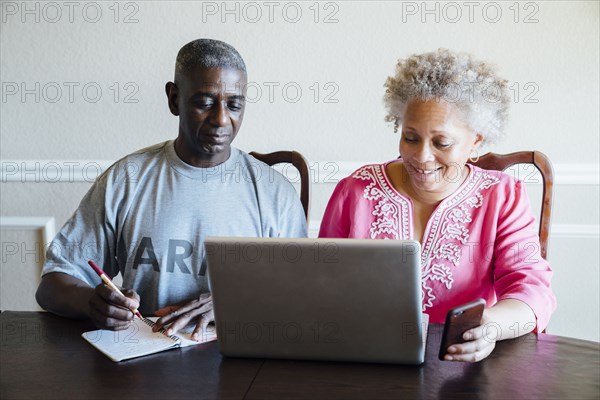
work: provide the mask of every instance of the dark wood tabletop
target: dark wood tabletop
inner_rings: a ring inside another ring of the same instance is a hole
[[[429,325],[425,364],[417,366],[278,360],[224,358],[219,354],[216,342],[168,351],[115,364],[80,337],[83,332],[95,329],[89,322],[68,320],[48,313],[3,311],[0,315],[0,399],[104,399],[113,397],[128,399],[192,399],[405,399],[557,399],[561,398],[600,399],[600,343],[542,334],[531,334],[512,340],[499,342],[491,356],[479,363],[442,362],[436,358],[441,336],[441,325]]]

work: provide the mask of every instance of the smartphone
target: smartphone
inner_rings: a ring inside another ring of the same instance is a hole
[[[439,353],[439,359],[443,360],[447,352],[447,348],[451,345],[464,342],[462,336],[465,331],[480,325],[485,306],[485,302],[482,298],[477,300],[470,302],[449,310],[447,314],[441,343]]]

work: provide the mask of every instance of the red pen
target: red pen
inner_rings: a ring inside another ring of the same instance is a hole
[[[108,286],[115,291],[125,297],[121,291],[119,289],[111,280],[93,261],[89,260],[88,263],[94,270],[103,281]],[[137,309],[131,311],[141,319],[143,319],[142,315],[141,315]]]

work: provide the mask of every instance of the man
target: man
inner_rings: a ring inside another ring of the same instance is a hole
[[[127,328],[137,307],[142,314],[153,313],[159,317],[157,329],[170,324],[166,333],[172,334],[189,323],[197,322],[192,338],[197,338],[214,318],[206,274],[203,242],[206,236],[306,237],[306,224],[299,198],[291,184],[280,174],[243,152],[230,146],[241,125],[245,108],[246,67],[242,58],[232,46],[216,40],[200,39],[186,44],[178,53],[174,81],[165,84],[170,112],[179,117],[179,132],[176,139],[140,150],[116,162],[93,185],[70,220],[64,225],[50,246],[36,298],[42,307],[59,315],[74,318],[90,318],[101,328],[118,330]],[[124,297],[107,287],[86,263],[93,259],[111,278],[121,273],[123,277]]]

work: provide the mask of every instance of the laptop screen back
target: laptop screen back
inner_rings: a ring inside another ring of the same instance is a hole
[[[424,358],[423,327],[421,310],[420,245],[415,241],[336,239],[209,238],[205,242],[207,259],[220,351],[224,356],[420,364]]]

